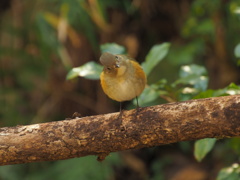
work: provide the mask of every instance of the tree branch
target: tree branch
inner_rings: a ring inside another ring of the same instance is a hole
[[[0,128],[0,165],[16,164],[41,161],[48,161],[66,159],[90,155],[97,155],[101,161],[111,152],[121,151],[131,149],[139,149],[139,148],[156,146],[183,141],[195,140],[203,138],[224,138],[240,136],[240,94],[233,96],[229,96],[213,98],[193,100],[182,102],[172,103],[126,111],[121,114],[117,113],[85,117],[76,119],[22,126]]]

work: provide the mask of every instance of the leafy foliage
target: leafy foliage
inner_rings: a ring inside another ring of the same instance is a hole
[[[142,63],[142,66],[146,75],[149,75],[150,73],[157,64],[167,55],[170,45],[170,43],[165,43],[157,45],[156,45],[152,47],[149,53],[147,54],[146,59],[144,63]]]
[[[235,47],[234,52],[235,56],[238,58],[240,58],[240,44],[239,44]]]
[[[67,80],[75,78],[79,76],[88,79],[96,80],[99,79],[101,71],[102,71],[103,67],[95,62],[91,61],[79,67],[74,67],[76,68],[71,69],[67,75]],[[101,47],[100,48],[102,52],[109,52],[113,54],[122,54],[126,53],[126,49],[122,46],[115,43],[108,43],[101,45]]]
[[[214,138],[207,138],[199,140],[195,143],[194,150],[195,148],[194,154],[195,158],[200,162],[206,155],[206,154],[210,152],[214,146],[214,145],[216,141],[216,139]]]
[[[68,80],[71,79],[76,78],[78,76],[83,77],[87,79],[91,79],[94,80],[99,79],[100,74],[102,70],[102,66],[92,61],[90,62],[89,62],[79,67],[74,68],[67,74],[67,78]]]
[[[4,166],[0,168],[1,178],[6,179],[34,179],[38,180],[45,179],[55,179],[59,180],[70,179],[95,179],[97,180],[108,179],[112,176],[113,172],[112,165],[117,166],[121,165],[121,160],[117,153],[113,153],[102,163],[96,162],[96,157],[90,156],[79,158],[71,159],[64,161],[60,161],[53,166],[51,166],[48,162],[48,166],[41,167],[41,164],[37,165],[36,162],[34,168],[40,169],[34,173],[30,174],[25,174],[23,170],[28,166],[26,165],[8,166]]]
[[[102,53],[104,52],[108,52],[112,54],[125,54],[126,52],[126,51],[125,47],[122,46],[115,43],[107,43],[100,46],[100,48]]]
[[[217,177],[217,180],[239,180],[240,178],[240,168],[239,164],[235,163],[230,167],[224,168],[219,172],[219,173]]]

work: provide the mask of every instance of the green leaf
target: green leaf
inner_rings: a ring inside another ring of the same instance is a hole
[[[126,50],[125,47],[122,46],[115,43],[107,43],[100,46],[100,48],[102,53],[104,52],[108,52],[112,54],[126,54]]]
[[[209,18],[210,19],[201,20],[203,21],[198,21],[198,25],[196,26],[195,26],[194,30],[194,34],[203,35],[212,35],[214,32],[214,24],[213,20]]]
[[[193,85],[195,89],[197,89],[201,91],[203,91],[207,89],[208,81],[208,77],[204,76],[190,75],[189,76],[179,79],[174,83],[179,84],[188,84]]]
[[[193,98],[194,99],[206,98],[211,97],[225,96],[228,95],[235,95],[240,94],[240,86],[237,85],[233,83],[230,84],[230,85],[225,88],[216,90],[209,89],[205,91],[200,93]]]
[[[186,65],[181,67],[180,72],[180,77],[186,77],[190,75],[196,75],[200,76],[201,75],[206,75],[207,73],[207,72],[205,68],[205,67],[199,65],[193,64],[191,65]]]
[[[197,99],[206,98],[220,96],[225,94],[225,90],[215,90],[209,89],[203,92],[201,92],[192,99]]]
[[[159,97],[159,93],[154,89],[150,86],[149,86],[147,87],[146,87],[142,93],[138,98],[139,105],[142,106],[142,105],[147,103],[153,101]],[[137,104],[136,100],[135,100],[132,102],[136,105]]]
[[[19,178],[19,176],[15,177],[17,178],[12,177],[12,179],[28,179],[33,180],[31,179],[37,180],[48,179],[67,180],[65,179],[76,180],[85,180],[92,179],[97,180],[110,179],[113,175],[114,171],[113,166],[116,167],[120,166],[122,163],[119,154],[115,153],[111,153],[104,161],[103,163],[100,163],[96,161],[96,157],[94,156],[88,156],[80,158],[69,159],[64,161],[58,161],[48,166],[41,168],[37,171],[34,173],[30,173],[24,176],[24,178]],[[10,175],[11,170],[12,170],[14,174],[16,172],[11,169],[7,171]],[[67,173],[58,173],[67,169]],[[9,179],[10,180],[10,178],[6,178],[4,179]],[[1,174],[1,170],[0,168],[0,172]]]
[[[235,47],[234,52],[234,53],[237,58],[240,58],[240,43]]]
[[[162,95],[168,94],[168,92],[163,90],[159,90],[162,88],[164,88],[167,82],[165,79],[162,79],[157,82],[151,85],[146,87],[142,93],[138,98],[139,105],[141,106],[148,103],[153,101],[155,100]],[[137,103],[135,99],[132,103],[136,105]]]
[[[172,84],[175,86],[179,84],[189,84],[193,86],[195,88],[200,91],[204,91],[207,89],[208,83],[208,77],[206,76],[207,72],[205,68],[202,66],[197,65],[193,64],[194,65],[190,65],[182,66],[180,70],[180,79],[179,79]]]
[[[226,91],[226,94],[231,95],[235,95],[240,94],[240,86],[237,85],[233,83],[231,83],[226,89],[225,87]]]
[[[45,44],[50,48],[54,49],[60,45],[60,44],[56,36],[56,33],[54,29],[47,21],[44,15],[45,14],[38,14],[36,20],[37,24],[40,34],[42,42],[44,42],[44,44]],[[51,36],[46,36],[46,34],[49,35]]]
[[[239,180],[240,178],[240,168],[239,164],[235,163],[230,167],[224,168],[219,172],[219,173],[217,177],[217,180]]]
[[[207,154],[208,153],[211,151],[216,141],[216,139],[214,138],[204,138],[206,139],[202,139],[195,142],[194,147],[194,155],[197,160],[198,161],[200,162]]]
[[[66,79],[68,80],[71,79],[76,78],[78,76],[83,77],[87,79],[98,80],[100,76],[100,74],[102,70],[102,66],[92,61],[90,62],[89,62],[79,67],[76,67],[71,70],[70,71],[67,75]]]
[[[164,43],[157,45],[153,46],[148,54],[147,54],[145,62],[142,63],[142,66],[146,75],[149,75],[150,73],[157,64],[166,56],[168,52],[170,47],[170,43]]]

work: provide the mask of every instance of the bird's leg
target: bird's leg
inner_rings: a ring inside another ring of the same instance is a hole
[[[119,117],[121,117],[124,111],[123,107],[121,106],[123,106],[123,102],[120,102],[120,112],[119,110],[120,114],[119,112]]]
[[[122,117],[124,110],[122,107],[122,104],[124,103],[120,102],[120,110],[119,115],[117,119],[123,118]]]
[[[136,96],[137,105],[136,110],[138,113],[140,111],[141,107],[139,105],[138,100],[138,96]]]

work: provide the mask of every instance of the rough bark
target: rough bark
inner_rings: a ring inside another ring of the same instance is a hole
[[[194,100],[160,105],[131,110],[122,112],[122,114],[116,113],[85,117],[76,119],[14,127],[5,127],[0,129],[0,165],[4,165],[24,163],[40,161],[48,161],[65,159],[90,155],[97,155],[100,160],[112,152],[156,146],[183,141],[195,140],[203,138],[224,138],[240,136],[240,95]]]

